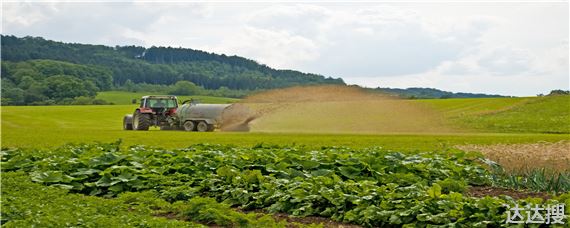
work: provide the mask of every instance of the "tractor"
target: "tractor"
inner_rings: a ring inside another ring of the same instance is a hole
[[[200,104],[195,100],[190,100],[184,101],[179,107],[177,97],[168,95],[156,95],[152,96],[143,96],[138,107],[133,114],[125,115],[123,119],[123,130],[141,130],[145,131],[154,126],[158,127],[162,130],[174,130],[197,131],[202,132],[213,131],[221,126],[222,122],[222,115],[230,116],[232,108],[241,107],[236,104]],[[137,103],[135,99],[133,103]]]
[[[162,131],[173,127],[172,122],[176,115],[176,111],[178,107],[178,101],[176,96],[169,96],[162,95],[158,96],[143,96],[138,107],[132,115],[125,115],[123,119],[123,128],[126,130],[148,130],[152,126],[160,126]]]

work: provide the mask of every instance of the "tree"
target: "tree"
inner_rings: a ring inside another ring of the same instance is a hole
[[[37,82],[33,82],[25,91],[25,102],[26,104],[30,104],[36,102],[40,102],[48,99],[49,98],[45,95],[44,94],[46,90],[47,92],[47,87],[45,84]]]
[[[562,95],[566,95],[570,94],[570,91],[566,90],[562,90],[558,89],[560,90],[553,90],[547,95],[550,96]]]
[[[201,90],[203,90],[204,89],[200,87],[191,82],[187,81],[178,81],[169,92],[169,94],[174,95],[193,95],[200,94]]]
[[[92,82],[87,81],[83,82],[80,80],[74,77],[66,75],[58,75],[50,77],[45,80],[47,87],[46,95],[50,98],[57,100],[62,100],[65,98],[73,98],[81,96],[90,96],[94,95],[97,91],[89,91],[88,89],[94,90],[94,86]]]
[[[36,81],[33,77],[29,76],[23,76],[18,85],[18,87],[25,90],[29,88],[31,86],[36,83]]]
[[[7,88],[2,91],[2,105],[22,105],[25,103],[24,96],[24,92],[22,89],[18,88]]]
[[[129,79],[124,83],[123,87],[129,92],[137,92],[136,85]]]

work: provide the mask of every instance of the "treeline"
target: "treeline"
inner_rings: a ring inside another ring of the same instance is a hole
[[[409,88],[405,89],[393,88],[383,88],[377,87],[379,88],[373,89],[376,91],[395,95],[403,98],[410,99],[428,99],[439,98],[443,99],[448,98],[477,98],[500,97],[505,97],[500,95],[494,95],[475,93],[455,93],[432,88]]]
[[[2,77],[1,84],[3,105],[26,105],[71,104],[76,102],[76,98],[81,98],[77,102],[91,104],[104,104],[104,101],[97,101],[93,99],[87,101],[87,99],[95,96],[98,91],[110,90],[113,86],[112,81],[112,75],[110,71],[102,67],[81,65],[58,61],[48,60],[30,60],[32,61],[14,62],[2,62]]]
[[[18,37],[1,35],[2,59],[2,104],[28,104],[57,103],[64,99],[82,96],[90,96],[98,91],[117,89],[124,89],[126,83],[131,83],[142,88],[149,85],[170,86],[180,81],[188,81],[203,89],[202,93],[212,94],[216,90],[218,94],[245,95],[248,91],[252,91],[300,85],[335,84],[345,84],[341,79],[325,78],[324,76],[289,70],[277,70],[242,57],[222,55],[184,48],[156,47],[147,48],[135,46],[123,46],[111,47],[100,45],[76,44],[51,41],[38,37]],[[66,86],[75,88],[70,92],[55,92]],[[70,81],[64,86],[54,88],[55,84],[64,81]]]
[[[221,87],[217,89],[213,90],[212,89],[208,90],[189,81],[179,81],[172,85],[162,85],[141,83],[137,84],[127,80],[127,82],[123,85],[114,89],[118,91],[135,92],[142,92],[159,94],[180,95],[194,95],[215,96],[220,97],[241,98],[246,96],[250,94],[262,91],[263,90],[233,90],[226,87]]]

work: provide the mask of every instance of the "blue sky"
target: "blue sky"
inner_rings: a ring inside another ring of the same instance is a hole
[[[40,36],[57,41],[112,45],[171,46],[192,48],[212,52],[243,56],[279,69],[292,69],[342,78],[348,83],[371,87],[432,87],[457,92],[474,92],[524,96],[546,93],[553,89],[569,89],[569,29],[568,2],[476,2],[390,3],[306,2],[285,3],[225,2],[211,3],[189,2],[156,3],[150,2],[96,2],[84,3],[60,2],[4,2],[2,6],[2,34]]]

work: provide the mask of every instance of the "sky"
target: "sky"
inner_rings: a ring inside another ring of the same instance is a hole
[[[343,79],[346,83],[370,87],[390,87],[394,88],[427,87],[449,91],[524,96],[532,96],[555,89],[569,89],[569,1],[551,2],[378,2],[275,2],[271,3],[249,2],[177,2],[168,3],[146,2],[2,2],[2,34],[21,36],[40,36],[47,39],[66,42],[111,45],[169,46],[197,49],[221,54],[242,56],[278,69],[290,69]]]

